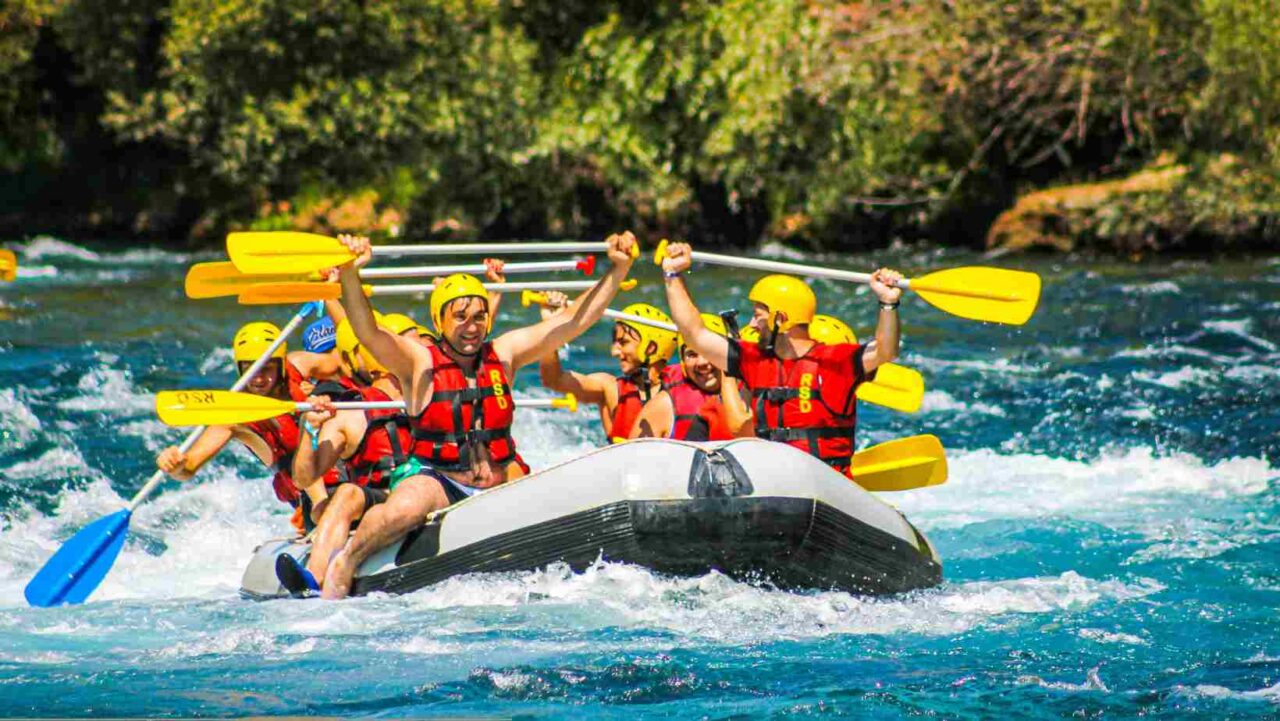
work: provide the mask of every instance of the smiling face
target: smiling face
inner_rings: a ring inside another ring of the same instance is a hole
[[[638,371],[642,366],[640,359],[640,335],[636,330],[622,323],[617,323],[614,327],[614,333],[611,348],[611,355],[618,360],[623,375],[630,375]]]
[[[478,353],[489,331],[489,316],[487,299],[473,296],[460,298],[449,303],[443,311],[441,326],[442,336],[447,340],[454,350],[464,355],[473,355]]]
[[[753,304],[753,313],[752,318],[748,325],[754,328],[763,335],[770,330],[768,320],[769,312],[768,307],[757,302]]]
[[[256,395],[265,396],[273,395],[281,379],[282,363],[278,360],[274,360],[265,364],[258,373],[253,376],[245,387],[245,391]],[[240,373],[248,369],[251,364],[247,363],[240,363]]]
[[[709,360],[690,347],[685,347],[681,359],[685,377],[698,388],[707,393],[715,393],[720,390],[721,380],[721,372],[711,364]]]

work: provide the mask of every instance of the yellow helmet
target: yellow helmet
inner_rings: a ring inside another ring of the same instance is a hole
[[[433,322],[438,331],[442,331],[442,317],[444,310],[449,303],[460,298],[471,297],[479,297],[487,301],[488,297],[486,289],[480,280],[473,275],[459,273],[448,276],[437,284],[430,297],[430,311]]]
[[[421,325],[417,325],[416,328],[420,337],[429,338],[434,341],[439,341],[439,334]]]
[[[234,336],[233,345],[233,358],[236,363],[257,361],[265,352],[280,336],[280,330],[276,325],[266,322],[252,322],[241,327]],[[286,343],[281,343],[271,354],[272,358],[285,359],[287,352]]]
[[[383,326],[392,333],[396,335],[401,335],[410,330],[416,330],[421,327],[410,317],[404,314],[398,313],[392,313],[383,315],[382,322]]]
[[[342,322],[338,324],[335,334],[335,343],[341,357],[352,369],[356,369],[355,358],[359,359],[364,370],[371,372],[386,372],[386,368],[374,358],[372,354],[359,341],[353,328],[348,320],[344,318]],[[382,314],[374,311],[375,324],[386,329],[385,318]]]
[[[650,326],[627,320],[618,320],[617,322],[637,332],[640,339],[639,361],[646,366],[657,362],[664,362],[669,359],[676,346],[678,336],[676,332]],[[622,312],[629,315],[633,315],[673,325],[671,318],[661,310],[649,304],[635,303],[624,308]],[[647,353],[651,342],[656,346],[652,353]]]
[[[856,335],[849,326],[842,321],[831,316],[818,314],[814,316],[809,327],[810,339],[825,345],[844,344],[857,344]]]
[[[700,316],[705,326],[710,330],[716,334],[727,338],[729,336],[728,329],[722,317],[718,315],[703,312]],[[680,334],[677,347],[679,355],[683,356],[686,347],[684,336]]]
[[[760,332],[753,326],[745,326],[740,331],[739,338],[742,342],[751,343],[760,343]]]
[[[817,302],[815,294],[801,279],[785,275],[771,275],[763,278],[754,285],[749,294],[749,300],[764,305],[769,310],[768,323],[771,330],[776,326],[779,331],[786,331],[795,326],[810,323],[816,311]],[[786,314],[786,321],[780,325],[777,318],[778,313]]]

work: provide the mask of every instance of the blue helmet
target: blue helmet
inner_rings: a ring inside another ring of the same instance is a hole
[[[323,353],[332,350],[336,345],[336,327],[332,319],[326,316],[310,324],[303,333],[304,349],[310,352]]]

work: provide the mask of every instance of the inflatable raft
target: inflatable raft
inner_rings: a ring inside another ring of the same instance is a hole
[[[532,570],[560,561],[581,570],[599,559],[641,565],[661,573],[690,576],[716,570],[739,580],[770,583],[788,589],[836,589],[862,594],[890,594],[937,585],[941,579],[940,559],[931,544],[901,513],[801,450],[754,439],[704,444],[664,440],[641,440],[609,446],[468,499],[434,514],[423,527],[368,559],[359,569],[352,593],[407,593],[459,574]],[[296,539],[269,541],[258,547],[242,579],[242,594],[260,600],[288,595],[275,576],[275,557],[286,552],[305,562],[308,546]]]

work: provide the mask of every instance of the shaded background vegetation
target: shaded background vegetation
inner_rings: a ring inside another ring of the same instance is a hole
[[[693,2],[616,0],[7,0],[0,12],[0,233],[12,238],[41,232],[213,242],[229,227],[374,230],[412,237],[592,237],[621,226],[733,247],[775,238],[806,247],[859,248],[905,239],[972,245],[1079,247],[1082,243],[1134,254],[1153,249],[1211,250],[1280,247],[1280,0],[998,0],[842,3],[813,0]]]

